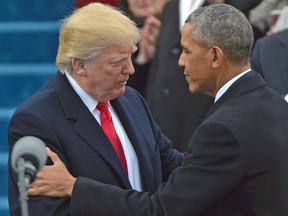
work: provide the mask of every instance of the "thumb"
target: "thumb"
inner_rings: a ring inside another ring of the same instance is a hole
[[[47,154],[51,159],[53,163],[54,164],[58,162],[59,161],[61,161],[57,154],[54,152],[48,147],[46,147]]]

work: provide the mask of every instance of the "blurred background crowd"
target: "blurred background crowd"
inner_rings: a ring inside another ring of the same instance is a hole
[[[198,8],[210,4],[224,3],[230,4],[242,11],[249,19],[254,30],[255,41],[251,59],[251,67],[263,77],[267,84],[284,97],[288,95],[288,0],[167,0],[67,0],[63,1],[53,0],[38,0],[33,2],[26,0],[1,1],[0,16],[0,149],[0,215],[4,216],[9,215],[7,196],[7,169],[8,157],[7,126],[10,118],[16,107],[39,88],[56,73],[55,58],[57,52],[59,21],[76,8],[82,7],[91,2],[100,2],[117,7],[125,12],[131,19],[135,21],[141,32],[141,39],[138,45],[138,49],[133,58],[134,65],[136,73],[131,76],[128,85],[138,90],[147,102],[157,123],[163,132],[174,143],[174,147],[181,151],[185,151],[191,136],[205,116],[214,99],[207,96],[190,94],[188,90],[188,86],[183,75],[183,71],[178,65],[178,60],[182,49],[180,45],[180,31],[189,13]]]

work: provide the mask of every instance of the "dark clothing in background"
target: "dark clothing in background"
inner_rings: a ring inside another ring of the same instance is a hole
[[[280,32],[272,34],[273,35],[268,35],[260,39],[256,42],[252,52],[251,64],[253,69],[257,72],[261,74],[268,86],[269,86],[278,92],[280,95],[285,96],[288,92],[288,33],[288,29]]]
[[[183,69],[178,66],[178,62],[182,49],[180,44],[181,36],[179,26],[179,0],[173,0],[167,4],[163,14],[161,27],[157,45],[155,57],[151,63],[146,88],[146,97],[148,105],[157,123],[163,132],[172,142],[174,147],[181,151],[187,151],[189,141],[195,130],[200,124],[204,118],[209,108],[213,102],[214,98],[204,95],[191,94],[183,73]]]

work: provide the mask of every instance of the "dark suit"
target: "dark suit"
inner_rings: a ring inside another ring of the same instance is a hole
[[[89,215],[107,215],[112,216],[116,215],[135,216],[163,215],[168,216],[251,216],[288,216],[288,210],[287,200],[288,194],[288,138],[287,134],[288,122],[288,105],[284,99],[274,92],[271,88],[267,87],[259,74],[248,75],[237,80],[211,108],[206,118],[196,131],[190,142],[188,154],[181,166],[173,171],[167,183],[162,184],[155,195],[122,190],[118,188],[82,178],[77,179],[71,198],[71,215],[77,215],[81,213]],[[89,200],[83,205],[76,204],[85,198]],[[113,202],[115,207],[108,206]],[[93,197],[94,201],[88,201]]]
[[[252,67],[256,72],[260,73],[268,85],[275,90],[284,97],[288,92],[288,62],[287,58],[288,54],[288,30],[284,30],[284,31],[267,36],[264,37],[256,41],[252,54],[251,63]]]
[[[9,136],[10,152],[16,140],[25,135],[32,135],[40,138],[53,150],[59,155],[73,176],[82,176],[118,186],[125,189],[131,188],[128,178],[113,148],[101,127],[91,113],[71,86],[66,77],[58,72],[53,79],[49,82],[33,96],[18,108],[13,116],[9,126]],[[179,166],[183,159],[183,155],[169,148],[170,142],[161,132],[153,120],[147,107],[141,96],[134,90],[127,87],[124,95],[119,97],[111,102],[133,146],[139,161],[142,184],[145,191],[155,192],[162,180],[166,178],[175,167]],[[41,216],[46,215],[68,215],[70,199],[66,198],[30,197],[28,201],[31,215]],[[9,166],[9,203],[11,215],[20,215],[19,209],[17,179]]]

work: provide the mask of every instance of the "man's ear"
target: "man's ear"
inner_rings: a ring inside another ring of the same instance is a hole
[[[85,64],[84,64],[83,60],[82,60],[78,58],[72,58],[72,61],[71,62],[74,72],[80,76],[85,76],[86,74]]]
[[[217,46],[213,46],[211,49],[212,55],[212,66],[213,68],[217,68],[222,64],[224,55],[222,50],[221,48]]]

